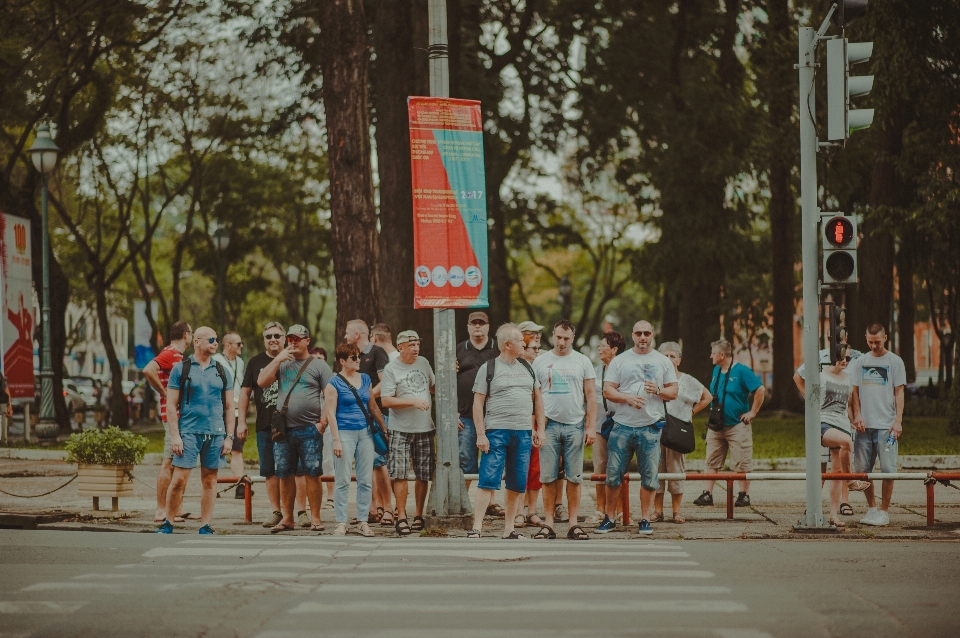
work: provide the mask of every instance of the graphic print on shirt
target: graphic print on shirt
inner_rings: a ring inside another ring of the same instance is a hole
[[[405,375],[402,379],[398,380],[398,386],[402,385],[404,390],[413,394],[429,392],[429,381],[426,375],[419,370],[412,370]]]
[[[564,377],[560,370],[555,369],[553,365],[549,365],[547,369],[548,378],[547,383],[547,394],[553,395],[564,394],[570,394],[572,390],[570,384]]]
[[[278,382],[274,381],[270,386],[264,389],[262,395],[265,408],[276,408],[279,392]]]
[[[863,364],[861,368],[861,384],[868,385],[887,386],[889,377],[889,366],[873,365]]]
[[[649,380],[661,386],[662,378],[662,370],[658,365],[646,363],[647,364],[633,364],[625,367],[622,372],[621,376],[622,380],[618,388],[621,392],[640,395],[644,392],[644,382]]]

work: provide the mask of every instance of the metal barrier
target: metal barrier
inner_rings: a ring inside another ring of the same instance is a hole
[[[245,484],[244,497],[244,506],[245,516],[244,520],[247,522],[252,522],[252,490],[250,489],[253,481],[251,477],[245,475],[241,477],[217,477],[217,483]]]

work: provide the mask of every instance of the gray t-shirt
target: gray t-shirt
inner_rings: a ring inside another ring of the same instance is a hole
[[[668,384],[677,383],[676,371],[671,361],[666,356],[655,350],[642,354],[637,353],[634,349],[630,349],[614,358],[606,371],[604,383],[613,383],[621,393],[645,396],[646,402],[643,408],[637,409],[625,403],[618,404],[615,421],[623,425],[633,427],[643,427],[652,425],[665,419],[664,403],[659,396],[646,393],[644,388],[645,381],[652,381],[662,389]]]
[[[431,402],[430,388],[435,385],[434,373],[428,361],[419,355],[413,364],[407,364],[398,358],[389,362],[383,371],[381,397],[395,397],[401,399],[422,399]],[[425,433],[435,429],[430,410],[423,411],[415,407],[389,408],[388,429],[406,433]]]
[[[303,364],[302,360],[292,360],[283,362],[280,366],[277,375],[279,386],[276,409],[281,410],[289,393],[290,399],[286,415],[288,428],[315,426],[322,416],[322,391],[334,374],[327,363],[319,359],[311,357],[311,362],[305,370],[291,392],[292,384]]]
[[[518,361],[508,364],[497,357],[493,378],[488,392],[486,380],[488,362],[484,363],[478,370],[473,388],[473,392],[487,395],[486,404],[486,413],[484,419],[485,430],[532,430],[533,391],[541,386],[529,369]]]
[[[893,426],[896,416],[895,388],[906,384],[905,366],[902,359],[897,355],[889,351],[879,358],[869,352],[852,361],[848,367],[854,386],[859,387],[859,400],[861,414],[867,429],[887,430]]]

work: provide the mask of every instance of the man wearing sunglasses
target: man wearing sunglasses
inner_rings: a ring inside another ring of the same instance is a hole
[[[286,402],[286,433],[282,440],[274,441],[275,474],[279,478],[282,520],[270,530],[274,533],[295,530],[294,507],[296,492],[296,470],[300,462],[306,475],[306,491],[309,502],[312,531],[323,531],[320,516],[322,493],[320,477],[322,473],[322,433],[325,425],[322,421],[322,392],[334,374],[327,363],[309,354],[310,338],[308,328],[298,324],[290,327],[286,334],[287,346],[259,373],[257,383],[263,389],[278,381],[277,407],[281,409]]]
[[[595,531],[605,533],[616,529],[615,516],[622,478],[634,453],[637,455],[638,468],[641,475],[641,518],[638,531],[643,535],[649,535],[653,532],[648,519],[652,517],[656,492],[659,486],[658,471],[660,456],[660,433],[666,422],[664,402],[677,398],[679,388],[675,369],[669,358],[654,349],[654,333],[652,325],[646,321],[638,321],[633,328],[634,347],[613,359],[604,376],[603,396],[610,402],[619,404],[614,417],[614,426],[607,442],[606,512],[604,520]]]
[[[235,332],[227,332],[221,339],[221,352],[213,355],[213,359],[230,371],[231,376],[234,380],[234,397],[238,399],[241,395],[242,383],[244,376],[244,363],[240,356],[243,345],[240,335]],[[245,419],[239,420],[239,408],[234,410],[237,420],[237,426],[230,461],[230,466],[234,477],[238,478],[244,475],[243,450],[248,433],[248,429]],[[235,499],[244,499],[245,486],[241,483],[236,487]]]

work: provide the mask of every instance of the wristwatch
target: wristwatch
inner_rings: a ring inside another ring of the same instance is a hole
[[[233,439],[235,438],[234,434],[226,434],[225,437],[227,439]]]

